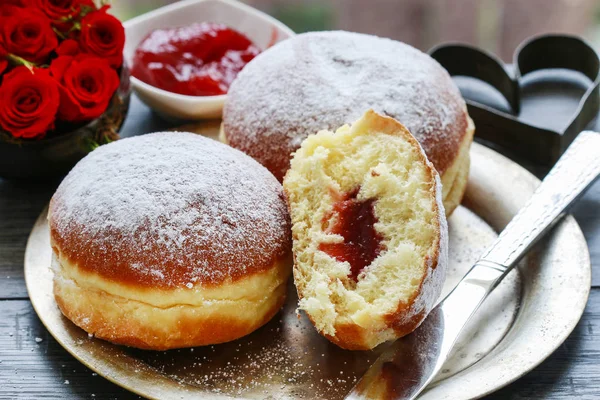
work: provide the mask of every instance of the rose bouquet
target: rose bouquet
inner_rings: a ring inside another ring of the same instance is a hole
[[[125,33],[120,21],[108,13],[109,6],[99,0],[0,0],[0,176],[7,178],[38,178],[62,175],[88,153],[98,146],[116,139],[128,109],[131,90],[128,68],[123,60]]]
[[[59,135],[72,131],[102,116],[108,109],[122,81],[124,36],[124,28],[118,19],[107,13],[109,6],[105,4],[97,4],[92,0],[0,0],[0,131],[5,140],[31,141]]]

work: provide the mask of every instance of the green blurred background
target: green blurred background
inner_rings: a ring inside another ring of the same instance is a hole
[[[511,60],[514,49],[524,39],[535,34],[547,32],[561,32],[581,35],[591,41],[596,47],[600,47],[600,0],[321,0],[247,0],[243,1],[277,18],[297,32],[316,30],[339,29],[373,34],[403,41],[421,49],[426,50],[436,44],[447,41],[459,41],[477,45],[497,54],[507,61]],[[124,20],[175,1],[170,0],[112,0],[113,12]]]

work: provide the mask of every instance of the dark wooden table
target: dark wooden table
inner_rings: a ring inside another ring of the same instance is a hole
[[[23,260],[27,238],[35,220],[52,195],[59,182],[31,183],[0,180],[0,399],[71,398],[119,399],[140,398],[103,379],[81,364],[66,352],[48,333],[39,320],[29,301],[23,275]],[[537,368],[518,381],[489,397],[491,399],[527,399],[534,398],[557,399],[600,399],[600,181],[577,204],[573,212],[587,239],[591,255],[593,271],[592,289],[586,311],[575,330],[560,348]],[[122,132],[123,136],[130,136],[169,128],[175,125],[156,117],[134,97],[130,113]]]

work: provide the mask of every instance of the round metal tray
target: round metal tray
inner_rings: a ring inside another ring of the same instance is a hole
[[[202,398],[281,398],[328,399],[343,398],[381,351],[355,352],[340,349],[320,336],[304,315],[298,317],[295,311],[297,299],[291,282],[288,300],[283,310],[268,324],[246,337],[226,344],[161,352],[142,351],[114,345],[92,337],[63,317],[55,303],[52,291],[51,253],[45,210],[37,220],[28,241],[25,259],[25,278],[32,303],[40,319],[57,341],[79,361],[114,383],[145,397],[161,399]],[[591,267],[585,239],[573,218],[568,216],[530,254],[501,284],[470,322],[441,373],[421,397],[425,399],[468,399],[480,397],[514,381],[538,365],[558,347],[575,327],[584,309],[590,289]],[[539,181],[519,165],[483,146],[474,143],[471,153],[472,167],[464,205],[458,208],[449,220],[451,261],[444,293],[448,293],[477,258],[532,194]]]

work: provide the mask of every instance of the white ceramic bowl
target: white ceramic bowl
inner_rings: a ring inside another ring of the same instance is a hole
[[[289,38],[295,33],[282,23],[262,12],[233,0],[186,0],[169,5],[150,12],[125,22],[126,38],[124,54],[126,60],[131,66],[135,50],[139,43],[154,29],[183,26],[201,22],[211,22],[222,23],[245,34],[255,44],[263,50],[272,44]],[[163,90],[131,77],[133,88],[142,101],[161,115],[178,119],[194,120],[210,118],[220,118],[226,95],[208,96],[191,96],[178,94]]]

